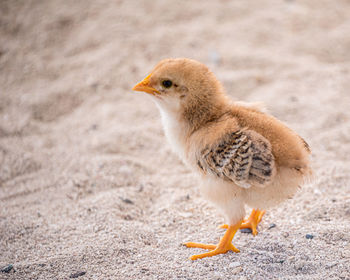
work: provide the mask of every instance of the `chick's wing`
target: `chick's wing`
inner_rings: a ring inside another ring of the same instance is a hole
[[[271,150],[271,146],[268,140],[253,130],[239,130],[227,134],[222,137],[214,145],[203,150],[199,156],[198,165],[205,173],[211,173],[224,180],[230,181],[243,188],[248,188],[253,185],[262,187],[271,182],[275,174],[275,161]]]

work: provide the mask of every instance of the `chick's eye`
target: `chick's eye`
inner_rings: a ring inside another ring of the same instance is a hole
[[[170,88],[172,85],[172,81],[168,80],[164,80],[162,83],[162,85],[166,88]]]

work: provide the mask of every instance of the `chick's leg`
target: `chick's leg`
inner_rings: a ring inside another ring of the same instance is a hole
[[[192,247],[206,249],[211,250],[209,252],[197,255],[194,255],[189,258],[192,260],[194,260],[207,257],[211,257],[216,255],[225,253],[231,250],[237,253],[240,251],[231,243],[234,236],[237,231],[240,227],[240,226],[242,222],[241,220],[240,222],[234,225],[230,225],[227,230],[225,234],[221,239],[218,245],[209,244],[205,244],[189,242],[188,242],[184,244],[188,247]]]
[[[264,210],[253,209],[251,213],[251,214],[247,220],[244,220],[240,227],[240,229],[250,228],[252,231],[252,233],[254,236],[258,234],[257,227],[258,225],[261,221],[266,211]],[[219,227],[221,228],[228,228],[228,224],[224,224]]]

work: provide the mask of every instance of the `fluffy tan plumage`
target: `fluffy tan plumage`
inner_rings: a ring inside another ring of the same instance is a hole
[[[218,245],[209,245],[189,242],[185,244],[189,247],[197,247],[212,250],[207,253],[192,256],[191,260],[211,256],[232,250],[238,252],[231,242],[238,228],[251,228],[254,235],[257,233],[256,228],[265,212],[257,209],[266,209],[292,196],[310,174],[309,160],[310,148],[303,139],[276,118],[263,112],[257,105],[231,101],[225,93],[223,88],[214,75],[206,66],[196,61],[188,59],[165,59],[157,64],[149,76],[135,86],[133,90],[144,91],[151,94],[161,113],[165,133],[173,149],[187,165],[200,175],[201,189],[204,196],[220,208],[227,218],[228,225],[221,226],[228,229]],[[248,220],[242,222],[245,214],[245,204],[254,208]]]

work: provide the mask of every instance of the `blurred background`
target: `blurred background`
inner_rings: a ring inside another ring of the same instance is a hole
[[[349,163],[350,145],[350,1],[283,0],[255,1],[77,1],[34,1],[0,0],[0,267],[14,267],[0,275],[6,279],[63,279],[80,274],[82,279],[183,279],[218,279],[236,276],[242,279],[263,278],[304,279],[349,279],[350,239],[350,167]],[[189,57],[205,63],[217,76],[233,99],[264,102],[271,113],[286,123],[307,140],[312,148],[315,181],[304,188],[297,197],[268,213],[257,238],[242,234],[237,237],[236,245],[242,252],[191,263],[186,259],[194,252],[181,247],[183,241],[216,241],[221,233],[215,228],[223,220],[216,210],[202,200],[193,174],[172,154],[163,134],[158,111],[147,95],[130,91],[132,86],[145,77],[159,60],[170,57]],[[316,237],[311,241],[305,239],[305,233]],[[269,230],[270,223],[278,224],[276,228]]]

